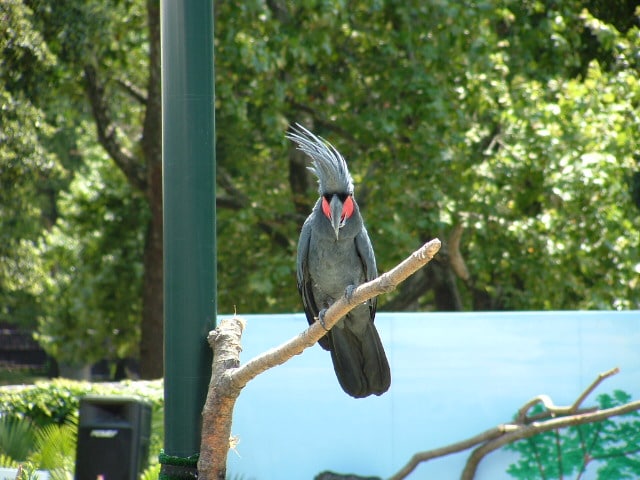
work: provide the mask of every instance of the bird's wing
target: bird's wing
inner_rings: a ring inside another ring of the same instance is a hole
[[[307,219],[303,225],[299,239],[297,254],[297,286],[302,299],[305,313],[309,326],[314,323],[319,314],[319,310],[316,303],[312,288],[312,281],[308,266],[308,258],[312,227],[311,225],[313,218],[311,214]],[[326,350],[330,350],[330,333],[328,333],[317,342]]]
[[[309,324],[313,324],[319,312],[312,290],[312,283],[308,267],[308,258],[312,227],[311,224],[311,216],[304,222],[299,239],[297,253],[297,286],[302,299],[305,313]]]
[[[363,225],[362,229],[355,238],[356,250],[361,259],[365,273],[365,277],[367,282],[374,279],[378,276],[375,256],[372,245],[365,227]],[[377,305],[377,298],[370,299],[370,315],[372,321],[375,316]]]

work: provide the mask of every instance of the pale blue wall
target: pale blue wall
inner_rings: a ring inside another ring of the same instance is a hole
[[[242,476],[242,480],[310,480],[322,470],[388,477],[400,468],[416,451],[430,449],[460,440],[510,420],[517,409],[531,397],[544,393],[551,395],[557,404],[570,404],[602,372],[618,365],[622,372],[603,383],[596,394],[621,389],[640,399],[640,312],[549,312],[378,314],[376,321],[391,364],[392,384],[390,391],[381,397],[354,400],[343,393],[334,375],[329,354],[317,346],[257,378],[244,389],[237,403],[232,432],[240,438],[237,453],[229,453],[229,474]],[[243,339],[243,361],[298,334],[307,325],[304,315],[249,315]],[[466,453],[427,463],[414,472],[412,479],[458,479]],[[513,457],[509,453],[495,452],[481,464],[478,480],[498,480],[511,478],[503,473]],[[591,405],[595,395],[586,401]]]

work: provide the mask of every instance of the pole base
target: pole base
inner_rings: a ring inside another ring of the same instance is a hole
[[[161,452],[159,456],[159,461],[161,468],[159,476],[159,480],[186,480],[197,479],[198,477],[197,463],[199,458],[199,454],[196,454],[189,457],[183,457],[171,456]]]

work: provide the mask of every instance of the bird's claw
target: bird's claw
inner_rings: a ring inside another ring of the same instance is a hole
[[[348,285],[345,290],[345,296],[348,302],[351,302],[351,300],[353,296],[353,294],[357,287],[354,285]]]
[[[327,329],[324,319],[327,310],[323,309],[319,312],[318,316],[318,320],[321,325],[325,331],[329,332],[329,329]]]

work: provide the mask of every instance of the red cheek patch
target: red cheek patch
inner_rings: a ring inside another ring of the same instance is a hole
[[[322,200],[322,210],[324,214],[327,218],[331,219],[331,214],[330,207],[329,203],[325,197],[323,197]]]
[[[352,196],[348,196],[345,200],[343,204],[343,208],[341,220],[343,220],[351,217],[354,211],[354,205]]]

